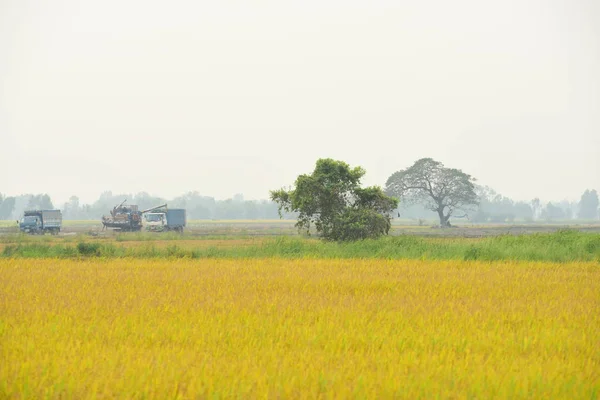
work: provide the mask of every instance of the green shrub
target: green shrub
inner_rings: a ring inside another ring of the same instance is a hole
[[[101,254],[100,248],[100,244],[96,243],[93,243],[81,242],[77,244],[77,250],[81,256],[100,256]]]

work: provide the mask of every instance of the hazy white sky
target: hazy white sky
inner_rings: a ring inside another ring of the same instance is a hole
[[[269,190],[292,184],[298,174],[311,171],[318,157],[332,157],[367,169],[366,183],[383,185],[389,175],[423,157],[432,157],[475,176],[479,181],[512,198],[528,200],[538,195],[545,200],[576,199],[587,188],[600,188],[600,2],[595,0],[411,1],[304,0],[300,1],[64,1],[0,0],[0,193],[49,193],[57,206],[76,193],[84,203],[94,201],[103,190],[128,193],[144,191],[169,198],[193,190],[222,199],[241,192],[248,198],[266,198]]]

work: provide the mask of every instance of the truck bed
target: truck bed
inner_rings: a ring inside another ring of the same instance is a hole
[[[48,228],[60,228],[62,224],[62,214],[60,210],[41,210],[43,225],[45,229]]]
[[[186,209],[168,209],[166,214],[167,220],[167,226],[171,228],[174,227],[186,227]]]

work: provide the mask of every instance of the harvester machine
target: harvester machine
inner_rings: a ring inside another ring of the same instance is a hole
[[[112,209],[109,216],[105,215],[102,218],[103,229],[110,228],[124,232],[129,231],[140,231],[142,227],[142,212],[139,211],[137,205],[125,205],[126,199],[124,201]]]

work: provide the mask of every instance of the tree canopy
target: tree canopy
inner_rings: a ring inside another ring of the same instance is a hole
[[[475,211],[470,217],[471,222],[492,222],[496,223],[513,222],[516,220],[529,221],[533,221],[534,217],[534,210],[529,202],[519,201],[515,201],[510,198],[497,193],[492,189],[486,186],[475,185],[475,191],[479,200],[479,204]]]
[[[32,195],[29,199],[28,203],[27,208],[40,210],[47,209],[53,209],[54,207],[50,198],[49,194],[39,194],[37,195]]]
[[[579,206],[579,218],[584,219],[590,220],[594,220],[598,218],[600,201],[596,190],[587,190],[582,194]]]
[[[478,197],[475,191],[474,178],[458,169],[444,167],[442,163],[429,158],[424,158],[417,161],[410,167],[393,173],[386,182],[386,193],[410,203],[421,203],[428,209],[437,213],[442,227],[450,227],[450,218],[458,209],[467,212],[467,208],[478,204]]]
[[[9,219],[11,216],[15,203],[15,198],[13,197],[4,197],[1,193],[0,196],[0,219]]]
[[[391,225],[391,212],[398,206],[398,201],[386,195],[380,187],[375,187],[360,188],[360,182],[365,173],[364,169],[360,167],[351,168],[347,163],[330,159],[319,159],[314,170],[310,175],[304,174],[299,176],[296,180],[294,189],[283,189],[271,191],[270,196],[273,201],[278,204],[280,215],[282,211],[298,213],[296,226],[300,231],[304,231],[309,234],[312,225],[324,239],[337,241],[348,240],[356,240],[377,237],[388,233]]]

